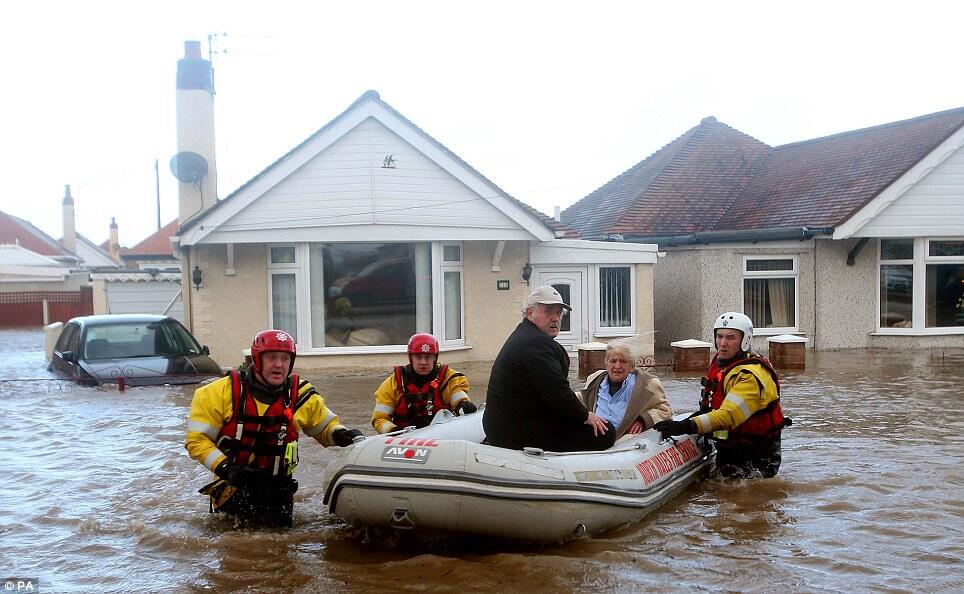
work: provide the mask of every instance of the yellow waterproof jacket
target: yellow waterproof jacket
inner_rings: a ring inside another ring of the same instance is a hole
[[[397,385],[395,372],[386,378],[375,392],[375,405],[372,416],[372,425],[378,433],[387,433],[399,429],[394,420],[395,412],[399,402],[403,395],[403,389]],[[456,406],[464,400],[468,400],[469,383],[466,377],[449,367],[440,383],[442,401],[449,410],[454,410]]]
[[[722,380],[725,397],[719,408],[693,418],[699,433],[705,433],[730,430],[736,428],[756,412],[764,409],[779,398],[776,383],[767,369],[757,363],[735,366]]]
[[[222,427],[230,421],[233,413],[233,402],[231,388],[231,377],[227,376],[200,387],[195,391],[190,410],[185,441],[185,446],[191,457],[212,471],[227,457],[218,449],[215,444],[218,434]],[[332,433],[342,426],[337,415],[328,409],[323,398],[307,380],[300,380],[298,389],[299,399],[307,397],[306,401],[294,412],[293,425],[295,430],[313,438],[326,447],[334,445]],[[267,409],[267,405],[255,399],[259,415],[263,415]]]

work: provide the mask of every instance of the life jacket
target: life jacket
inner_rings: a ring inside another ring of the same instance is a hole
[[[291,374],[284,393],[268,406],[263,415],[258,414],[256,399],[249,393],[250,389],[247,382],[242,382],[237,370],[230,371],[233,407],[232,416],[219,432],[216,445],[231,461],[245,465],[250,465],[269,472],[272,476],[281,477],[289,475],[297,463],[296,443],[299,436],[293,424],[293,415],[303,402],[298,402],[299,377]],[[288,444],[296,444],[289,448]]]
[[[396,366],[394,370],[397,400],[393,420],[398,427],[406,427],[412,425],[419,427],[427,426],[438,411],[447,408],[442,397],[443,392],[450,378],[445,379],[448,369],[448,365],[441,365],[433,379],[418,386],[407,378],[408,374],[405,366]],[[464,375],[455,372],[452,378]]]
[[[754,353],[750,353],[741,358],[734,358],[722,371],[718,365],[718,357],[714,356],[706,376],[700,380],[702,385],[701,413],[706,413],[721,407],[726,395],[724,391],[725,378],[735,367],[748,364],[758,364],[769,372],[776,386],[777,396],[767,407],[756,412],[737,427],[724,432],[725,437],[713,435],[719,441],[725,441],[729,445],[761,445],[779,438],[783,427],[792,425],[792,420],[783,415],[780,403],[780,386],[777,373],[768,359]]]

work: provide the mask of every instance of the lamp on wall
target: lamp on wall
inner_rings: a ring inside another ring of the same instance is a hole
[[[531,277],[532,271],[532,267],[530,263],[526,262],[522,269],[522,278],[524,282],[528,285]]]
[[[192,281],[195,287],[195,290],[199,290],[200,286],[202,282],[202,272],[198,266],[196,265],[192,272]]]

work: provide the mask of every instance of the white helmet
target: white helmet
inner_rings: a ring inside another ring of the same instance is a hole
[[[753,325],[751,319],[743,313],[737,312],[725,312],[718,317],[714,324],[714,338],[716,329],[729,328],[741,331],[743,335],[741,349],[746,352],[750,351],[751,346],[750,342],[753,335]]]

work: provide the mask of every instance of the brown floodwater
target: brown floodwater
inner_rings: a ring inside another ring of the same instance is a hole
[[[10,381],[46,377],[41,331],[0,331],[0,465],[4,476],[0,496],[0,577],[39,577],[41,592],[644,592],[911,592],[964,591],[964,349],[903,354],[853,351],[809,354],[807,371],[782,374],[784,409],[795,421],[784,433],[783,465],[777,478],[739,482],[701,481],[641,522],[596,537],[547,548],[461,536],[429,540],[365,534],[347,527],[327,513],[321,499],[325,465],[333,453],[311,440],[303,442],[294,528],[284,531],[234,531],[225,520],[209,514],[206,500],[196,492],[211,475],[187,456],[182,443],[192,388],[88,388],[48,381]],[[308,375],[345,423],[373,434],[369,421],[373,391],[388,370],[338,370]],[[674,407],[685,412],[697,407],[698,376],[658,372]],[[475,400],[483,401],[488,365],[461,366],[472,382]]]

